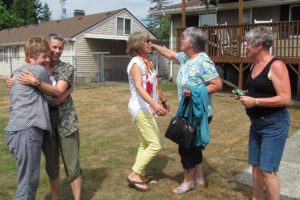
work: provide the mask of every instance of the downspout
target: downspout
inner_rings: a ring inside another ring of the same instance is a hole
[[[170,33],[170,49],[173,50],[173,21],[171,16],[170,19],[170,23],[171,21],[170,26],[170,30],[171,28]],[[173,61],[171,61],[170,64],[169,80],[170,81],[172,81],[173,77]]]

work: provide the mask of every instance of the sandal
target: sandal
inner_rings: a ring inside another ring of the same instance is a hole
[[[201,179],[195,179],[194,183],[195,181],[195,186],[198,186],[202,188],[207,187],[207,186],[206,182],[204,178],[199,178]]]
[[[146,183],[142,182],[134,181],[131,180],[127,177],[128,186],[137,190],[137,191],[144,192],[148,191],[150,189],[148,188],[145,189],[140,187],[136,184],[141,184],[142,185]]]
[[[171,191],[175,194],[181,194],[186,193],[194,189],[194,182],[190,182],[192,183],[182,183],[181,185]]]

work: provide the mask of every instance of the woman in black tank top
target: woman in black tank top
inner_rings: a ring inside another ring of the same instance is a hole
[[[264,186],[268,194],[269,199],[280,199],[280,188],[279,179],[276,173],[278,170],[288,132],[290,119],[287,107],[291,99],[291,91],[288,71],[284,63],[277,58],[272,56],[269,52],[273,42],[273,37],[272,30],[266,27],[258,27],[249,31],[245,37],[247,44],[247,54],[254,62],[250,70],[250,73],[246,81],[246,96],[235,96],[245,107],[251,122],[249,137],[249,162],[252,166],[253,182],[253,198],[258,199],[262,198]]]

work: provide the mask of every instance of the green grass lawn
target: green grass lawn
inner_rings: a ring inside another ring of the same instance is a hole
[[[148,193],[138,192],[127,187],[126,178],[134,162],[138,145],[138,139],[136,127],[131,122],[127,109],[129,94],[128,84],[108,84],[104,87],[94,86],[90,88],[78,89],[72,94],[80,123],[80,138],[81,142],[80,155],[81,166],[83,171],[83,200],[145,200],[158,200],[181,199],[190,200],[201,199],[236,200],[251,198],[251,188],[237,183],[233,180],[233,176],[247,167],[247,149],[249,120],[245,114],[243,107],[226,93],[219,93],[213,96],[214,112],[214,118],[210,125],[211,131],[211,141],[204,153],[204,165],[205,173],[209,186],[204,189],[197,188],[193,191],[181,196],[172,195],[171,189],[179,184],[182,179],[182,170],[176,145],[163,137],[164,132],[177,107],[177,97],[176,86],[172,83],[162,83],[162,88],[165,92],[172,109],[171,113],[165,117],[156,119],[162,135],[163,150],[147,167],[146,172],[160,179],[158,185],[150,185],[151,189]],[[0,141],[0,200],[13,199],[16,188],[17,179],[15,161],[8,151],[4,141],[4,134],[1,134]],[[3,130],[6,124],[9,110],[9,99],[3,82],[0,82],[0,129]],[[45,199],[50,200],[49,187],[44,168],[44,161],[42,158],[40,183],[36,199],[41,200]],[[71,190],[66,180],[62,164],[61,167],[61,200],[72,200]],[[290,108],[292,118],[291,133],[295,132],[299,127],[300,122],[299,115],[299,109]],[[285,196],[281,199],[289,200]]]

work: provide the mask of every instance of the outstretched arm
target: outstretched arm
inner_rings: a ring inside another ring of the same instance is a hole
[[[169,49],[165,47],[155,44],[151,44],[151,46],[155,49],[161,54],[168,59],[178,64],[179,64],[179,62],[176,58],[176,52]]]

